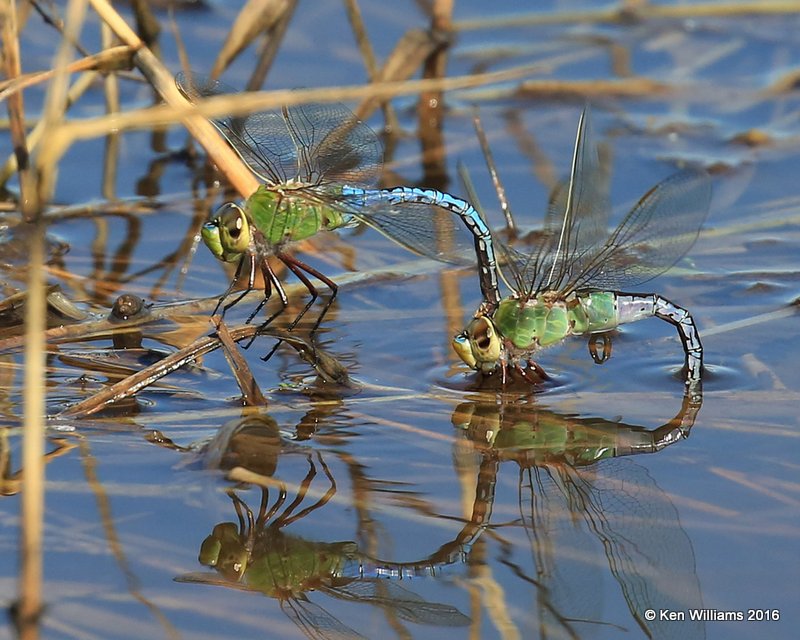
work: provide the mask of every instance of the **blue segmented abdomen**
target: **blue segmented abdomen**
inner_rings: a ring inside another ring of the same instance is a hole
[[[395,563],[376,560],[369,560],[358,558],[348,558],[339,568],[337,574],[342,577],[361,578],[381,578],[402,580],[419,577],[435,577],[448,567],[465,564],[468,554],[468,545],[464,545],[460,549],[448,555],[446,559],[441,562],[431,563],[424,562],[420,563]]]
[[[475,208],[464,200],[434,189],[411,187],[400,187],[378,190],[367,190],[354,187],[344,186],[341,193],[346,196],[360,196],[364,198],[364,203],[383,202],[389,204],[413,203],[439,207],[458,215],[463,221],[473,237],[480,274],[481,287],[485,300],[493,306],[497,305],[500,300],[497,276],[497,262],[490,230]]]

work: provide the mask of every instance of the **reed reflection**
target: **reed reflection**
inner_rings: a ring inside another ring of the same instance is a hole
[[[626,456],[657,452],[688,437],[703,400],[695,393],[687,393],[676,416],[655,430],[619,422],[563,415],[537,406],[528,400],[504,403],[480,400],[459,404],[451,419],[462,436],[454,451],[456,465],[464,475],[475,477],[476,489],[471,526],[483,528],[481,545],[489,538],[501,544],[499,563],[510,570],[519,587],[531,588],[532,604],[526,626],[535,637],[582,637],[594,627],[608,625],[608,574],[616,583],[633,620],[649,638],[704,638],[705,630],[702,621],[669,622],[645,619],[646,610],[684,610],[703,607],[692,545],[681,525],[676,509],[645,468]],[[501,464],[515,463],[518,470],[517,493],[519,518],[510,522],[491,523]]]
[[[428,563],[392,563],[374,559],[360,552],[355,541],[328,542],[309,539],[287,531],[288,527],[329,504],[337,490],[336,482],[322,452],[292,442],[271,417],[261,414],[227,424],[201,450],[203,465],[230,471],[233,478],[246,478],[259,483],[260,503],[255,513],[233,488],[228,490],[237,521],[217,523],[201,544],[198,561],[214,571],[188,573],[177,577],[175,581],[215,585],[261,593],[278,601],[283,612],[310,638],[363,637],[310,599],[311,592],[319,592],[337,599],[368,604],[381,609],[387,618],[420,624],[443,626],[464,626],[470,620],[453,606],[427,601],[394,580],[418,576],[434,576],[438,567]],[[276,477],[279,460],[305,459],[307,472],[296,486]],[[244,489],[248,484],[240,481],[239,488]]]

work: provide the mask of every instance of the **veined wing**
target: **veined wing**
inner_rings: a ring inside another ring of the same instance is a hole
[[[501,250],[500,255],[506,254],[505,261],[518,283],[518,291],[526,291],[530,294],[547,289],[558,289],[575,274],[581,271],[586,258],[592,254],[592,249],[600,245],[606,237],[610,210],[607,177],[600,169],[599,157],[592,130],[590,111],[587,105],[582,113],[579,121],[569,180],[557,186],[551,196],[544,227],[536,245],[530,252],[523,253],[515,250]]]
[[[438,261],[461,265],[474,265],[476,261],[475,247],[473,237],[455,214],[437,206],[412,202],[389,204],[379,201],[364,203],[364,196],[352,196],[338,202],[338,206],[400,245],[418,254]]]
[[[536,613],[541,620],[542,636],[557,638],[576,637],[576,621],[590,622],[602,619],[603,605],[603,572],[599,553],[587,528],[582,526],[583,500],[572,488],[569,478],[563,474],[568,465],[536,465],[520,471],[519,498],[520,518],[529,542],[537,584]]]
[[[320,606],[303,597],[281,600],[280,606],[283,611],[310,640],[353,640],[366,638],[344,624]]]
[[[311,184],[348,184],[367,187],[376,184],[382,165],[382,146],[374,132],[342,104],[307,104],[260,112],[248,116],[217,119],[212,121],[254,173],[267,184],[276,185],[293,181]],[[187,75],[180,73],[175,76],[178,88],[191,100],[237,92],[220,82],[198,74]]]
[[[280,605],[285,614],[303,631],[305,635],[313,640],[351,640],[365,637],[345,625],[321,607],[311,602],[304,595],[297,598],[281,600]],[[244,583],[226,579],[222,576],[212,572],[190,572],[174,578],[176,582],[203,584],[256,592],[261,590]]]
[[[703,170],[689,169],[676,173],[648,191],[611,234],[602,246],[583,255],[579,262],[580,270],[569,274],[569,280],[559,289],[565,292],[588,288],[614,290],[639,285],[661,274],[675,264],[694,244],[708,212],[711,196],[710,176]]]
[[[705,638],[704,624],[698,621],[664,622],[657,618],[650,622],[641,614],[648,609],[663,610],[684,610],[694,607],[702,607],[702,599],[691,542],[681,525],[677,511],[667,496],[643,467],[626,458],[618,458],[572,472],[572,488],[583,497],[586,524],[599,540],[606,554],[609,568],[620,587],[631,613],[648,637],[661,639],[674,638],[696,639]]]
[[[438,626],[467,626],[471,620],[456,608],[450,605],[426,601],[419,595],[401,586],[394,580],[380,579],[358,579],[343,585],[338,585],[334,588],[324,588],[326,593],[335,597],[356,602],[371,604],[389,610],[405,620],[418,624]]]
[[[564,635],[565,622],[600,622],[603,617],[601,561],[596,552],[602,550],[609,570],[616,581],[633,617],[650,639],[689,638],[696,640],[704,637],[703,623],[690,621],[680,622],[647,621],[642,614],[647,610],[685,610],[692,607],[702,607],[691,542],[682,528],[674,506],[644,468],[629,458],[616,458],[577,468],[565,464],[533,467],[530,483],[520,488],[530,492],[530,517],[522,513],[536,563],[536,575],[541,584],[540,613],[554,637]]]

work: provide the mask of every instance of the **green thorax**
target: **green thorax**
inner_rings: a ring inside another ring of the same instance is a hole
[[[269,245],[273,246],[306,239],[324,230],[333,230],[345,225],[349,221],[345,215],[333,208],[318,201],[319,194],[311,192],[310,187],[299,186],[278,189],[261,186],[247,201],[247,210],[254,226],[260,231]]]
[[[306,592],[325,586],[330,586],[340,575],[349,558],[354,554],[357,547],[353,542],[324,543],[311,541],[295,536],[277,533],[257,545],[245,576],[248,586],[268,595],[281,598],[297,597]]]
[[[545,411],[539,414],[539,421],[534,425],[527,422],[519,422],[510,426],[506,425],[495,435],[493,447],[501,456],[519,460],[524,459],[528,465],[547,464],[553,462],[564,462],[577,466],[590,464],[598,460],[614,456],[616,452],[616,424],[610,429],[570,421],[561,416],[555,415],[549,417]]]
[[[499,305],[492,320],[500,334],[511,341],[516,348],[523,350],[553,345],[568,336],[607,330],[617,326],[618,322],[616,295],[612,292],[593,292],[571,295],[564,298],[553,292],[546,292],[526,300],[512,297],[504,299]]]

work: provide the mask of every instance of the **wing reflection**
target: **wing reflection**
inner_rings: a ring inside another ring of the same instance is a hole
[[[286,483],[275,479],[269,483],[278,494],[272,499],[269,486],[260,486],[261,502],[256,514],[233,489],[227,490],[237,516],[237,522],[223,522],[216,525],[200,546],[199,561],[214,572],[191,572],[177,577],[175,581],[216,585],[261,593],[280,602],[281,610],[310,638],[352,638],[360,635],[310,599],[310,594],[315,591],[343,600],[371,605],[383,609],[386,615],[418,624],[445,626],[464,626],[470,620],[453,606],[428,601],[389,579],[436,574],[437,568],[429,563],[409,563],[395,564],[369,558],[359,552],[358,545],[353,541],[325,542],[311,540],[286,532],[289,526],[326,505],[336,493],[336,483],[321,453],[286,441],[274,420],[265,414],[225,425],[214,438],[201,448],[206,465],[225,469],[244,467],[265,477],[275,474],[279,456],[304,456],[309,470],[292,494]],[[326,485],[324,492],[310,490],[318,475],[320,469]],[[319,496],[313,503],[309,498],[312,494]]]
[[[703,606],[690,540],[682,528],[675,508],[645,469],[626,456],[639,453],[654,453],[688,436],[702,400],[695,392],[685,397],[676,417],[654,430],[616,422],[565,416],[527,404],[469,402],[459,405],[451,418],[464,437],[456,449],[456,463],[463,468],[477,463],[478,484],[472,522],[462,531],[462,543],[472,543],[489,526],[500,463],[511,461],[518,465],[519,522],[527,538],[532,562],[510,557],[502,560],[522,581],[534,585],[536,606],[531,618],[541,637],[580,637],[594,625],[605,625],[604,583],[609,572],[616,582],[633,618],[648,638],[705,638],[703,621],[670,622],[644,619],[647,609],[680,611]]]

